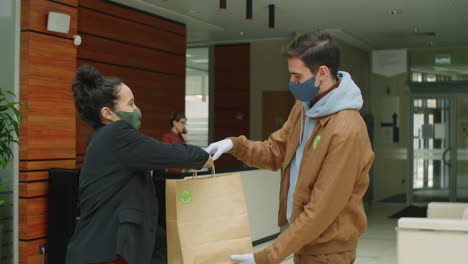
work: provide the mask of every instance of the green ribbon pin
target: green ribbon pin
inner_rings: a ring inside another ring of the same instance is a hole
[[[315,137],[313,144],[313,148],[316,149],[319,142],[320,142],[321,138],[321,136],[319,135]]]

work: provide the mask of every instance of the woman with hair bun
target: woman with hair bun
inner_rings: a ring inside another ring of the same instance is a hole
[[[131,89],[118,78],[110,77],[103,77],[95,67],[88,65],[78,67],[72,88],[76,107],[80,117],[94,129],[88,143],[87,150],[79,179],[79,195],[80,217],[68,246],[66,264],[114,263],[150,264],[157,229],[158,207],[150,172],[152,170],[171,168],[191,168],[212,167],[212,160],[208,153],[201,148],[185,144],[166,144],[149,137],[139,132],[141,113],[136,105]]]

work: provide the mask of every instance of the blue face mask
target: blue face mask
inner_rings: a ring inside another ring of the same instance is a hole
[[[289,88],[294,97],[298,100],[305,102],[311,102],[316,96],[320,90],[320,86],[315,86],[315,80],[316,82],[315,75],[313,77],[303,83],[301,83],[289,82]]]

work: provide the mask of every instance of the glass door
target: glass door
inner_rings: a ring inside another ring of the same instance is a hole
[[[452,106],[452,99],[441,97],[413,97],[411,100],[411,126],[412,134],[410,157],[410,169],[411,171],[409,179],[410,184],[409,197],[409,203],[426,203],[432,201],[448,201],[453,200],[453,195],[451,189],[454,183],[453,176],[452,177],[454,168],[451,163],[452,149],[452,135],[451,135],[453,123]]]
[[[456,124],[455,128],[456,134],[456,148],[457,148],[455,160],[456,175],[456,179],[454,188],[455,192],[455,198],[457,202],[468,202],[468,95],[466,96],[459,96],[455,99],[456,101],[455,116],[456,114]]]
[[[449,96],[416,96],[411,98],[411,128],[412,133],[411,146],[409,158],[410,166],[408,201],[410,204],[417,203],[426,203],[432,201],[447,201],[468,202],[468,94]]]

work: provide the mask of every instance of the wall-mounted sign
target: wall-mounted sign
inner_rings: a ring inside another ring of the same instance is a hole
[[[434,63],[437,64],[451,64],[451,56],[446,54],[442,55],[435,55],[434,59]]]
[[[389,77],[408,72],[407,71],[407,49],[396,49],[394,50],[376,50],[372,51],[372,71],[373,73]]]

